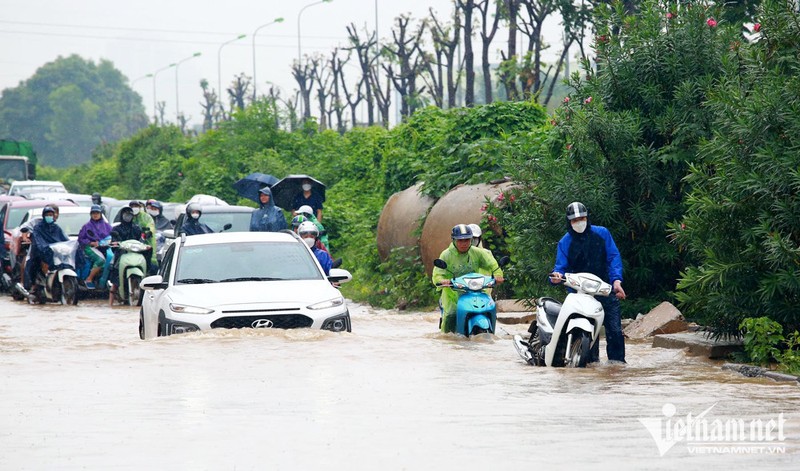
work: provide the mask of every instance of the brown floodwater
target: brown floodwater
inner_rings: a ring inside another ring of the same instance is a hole
[[[720,364],[686,356],[682,351],[653,348],[647,343],[627,343],[627,365],[600,365],[580,370],[529,367],[518,358],[509,335],[525,331],[526,325],[502,325],[498,335],[470,339],[437,333],[437,313],[400,313],[351,304],[352,334],[305,330],[214,331],[146,341],[138,340],[138,308],[108,306],[100,300],[82,302],[79,306],[30,306],[2,296],[0,306],[0,469],[312,469],[496,469],[500,468],[607,469],[794,469],[800,468],[800,386],[744,377],[720,368]],[[740,424],[755,429],[753,436],[714,436],[707,430]],[[698,427],[682,428],[687,420],[707,428],[704,436]]]

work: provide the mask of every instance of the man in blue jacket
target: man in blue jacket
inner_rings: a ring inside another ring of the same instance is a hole
[[[276,232],[289,228],[281,208],[277,207],[273,201],[271,191],[268,186],[259,190],[259,200],[260,208],[256,210],[251,214],[250,227],[250,231],[272,232]]]
[[[606,351],[609,360],[625,363],[625,349],[621,323],[619,299],[625,299],[626,295],[622,287],[622,258],[609,230],[603,226],[591,225],[588,220],[588,211],[581,202],[572,202],[567,209],[568,231],[561,239],[557,246],[555,266],[550,276],[550,283],[557,284],[563,282],[563,274],[567,272],[574,273],[585,272],[594,274],[613,286],[614,296],[598,296],[598,300],[602,305],[605,313],[604,324],[606,332]],[[588,361],[593,362],[599,361],[599,342],[595,342]]]

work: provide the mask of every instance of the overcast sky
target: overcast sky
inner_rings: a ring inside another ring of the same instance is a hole
[[[430,7],[447,18],[452,10],[452,0],[335,0],[310,6],[299,16],[302,7],[313,4],[316,0],[159,0],[136,0],[124,2],[117,0],[0,0],[0,42],[0,89],[15,87],[33,75],[38,68],[60,56],[76,54],[91,60],[109,59],[132,83],[133,89],[141,95],[148,114],[153,116],[154,88],[157,100],[166,102],[166,118],[173,122],[176,112],[176,98],[182,112],[195,124],[202,120],[199,80],[204,78],[217,90],[220,75],[224,88],[239,72],[253,76],[253,51],[256,57],[256,75],[259,91],[266,90],[268,81],[278,85],[286,97],[297,88],[289,70],[298,53],[298,15],[300,19],[302,55],[317,53],[328,55],[335,47],[346,45],[346,25],[353,23],[360,28],[374,29],[377,14],[379,36],[389,38],[394,18],[406,12],[418,19],[427,15]],[[553,19],[545,36],[553,43],[559,40],[558,19]],[[260,29],[253,44],[253,33],[257,28],[281,17],[285,20]],[[496,37],[493,50],[503,48],[504,37]],[[200,52],[200,56],[185,60],[177,68],[168,66]],[[348,68],[354,80],[358,72],[353,62]],[[560,51],[557,45],[548,52],[553,55]],[[144,76],[157,72],[155,79]]]

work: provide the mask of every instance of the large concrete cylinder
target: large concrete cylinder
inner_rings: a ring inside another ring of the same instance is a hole
[[[482,214],[481,209],[487,198],[491,201],[496,201],[497,196],[512,186],[512,181],[497,184],[459,185],[440,198],[430,211],[424,225],[419,243],[421,256],[427,273],[432,273],[433,262],[451,242],[451,229],[458,224],[480,224]]]
[[[377,247],[380,258],[384,261],[389,257],[392,249],[400,247],[417,247],[419,238],[413,234],[418,231],[422,220],[433,203],[433,199],[418,193],[422,183],[418,184],[392,195],[385,204],[380,216],[377,229]]]

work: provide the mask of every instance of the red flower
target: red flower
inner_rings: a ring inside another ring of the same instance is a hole
[[[571,99],[567,96],[568,97],[565,97],[563,101],[564,103],[568,103],[570,100]]]
[[[557,124],[556,120],[551,120],[550,123],[552,126],[556,126]]]
[[[717,26],[717,21],[713,18],[709,18],[707,21],[708,26],[712,27],[713,28]]]
[[[572,144],[567,144],[566,147],[567,150],[571,150],[572,148]]]
[[[670,20],[674,18],[676,16],[673,13],[669,12],[666,14],[666,18]]]
[[[501,193],[497,196],[497,200],[499,201],[503,201],[504,199],[504,195],[505,194]]]
[[[681,226],[681,230],[685,230],[686,229],[686,225],[683,223],[681,223],[680,228]]]
[[[592,102],[592,97],[591,96],[587,97],[584,101],[584,104],[588,104]]]
[[[487,204],[483,204],[480,209],[481,212],[485,212],[487,209]]]
[[[510,197],[510,201],[513,202],[515,201],[515,195],[511,195]]]
[[[755,23],[753,26],[753,32],[759,32],[761,27],[760,23]]]

